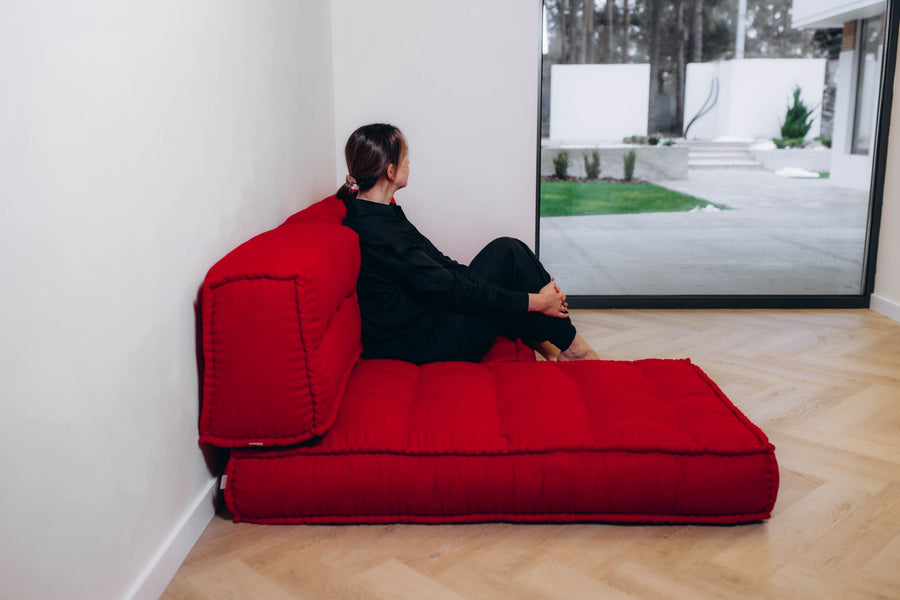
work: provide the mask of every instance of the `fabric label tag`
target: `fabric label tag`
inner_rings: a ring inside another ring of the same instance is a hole
[[[227,474],[223,474],[220,481],[220,490],[224,490],[226,488],[227,484]]]

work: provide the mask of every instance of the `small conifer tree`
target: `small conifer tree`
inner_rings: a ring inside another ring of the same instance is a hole
[[[586,175],[587,179],[591,180],[598,179],[600,172],[600,156],[598,150],[594,150],[591,155],[591,159],[589,160],[587,155],[583,156]]]
[[[628,182],[632,181],[633,177],[636,159],[636,153],[632,150],[624,155],[624,170],[625,180]]]
[[[561,150],[553,160],[555,174],[557,178],[563,180],[567,178],[568,160],[568,154],[566,150]]]

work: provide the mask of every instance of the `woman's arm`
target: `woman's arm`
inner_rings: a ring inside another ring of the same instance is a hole
[[[465,268],[455,269],[436,260],[421,248],[410,244],[388,244],[372,244],[366,248],[368,263],[375,267],[406,292],[442,309],[476,314],[512,312],[521,313],[530,310],[529,293],[500,287],[488,281],[470,276]]]

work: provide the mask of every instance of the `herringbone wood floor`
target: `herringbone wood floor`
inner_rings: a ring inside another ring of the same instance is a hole
[[[774,442],[781,471],[781,488],[772,519],[764,524],[735,527],[683,527],[587,525],[315,526],[262,526],[230,523],[224,515],[214,519],[171,583],[162,598],[252,599],[313,598],[396,599],[447,598],[552,598],[556,599],[619,598],[900,598],[900,324],[867,310],[824,311],[572,311],[576,325],[604,358],[630,360],[646,357],[691,357]]]

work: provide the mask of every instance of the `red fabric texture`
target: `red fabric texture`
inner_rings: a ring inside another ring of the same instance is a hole
[[[485,357],[480,361],[482,364],[515,361],[519,361],[536,362],[535,351],[520,340],[512,341],[499,335],[494,344]]]
[[[346,209],[342,201],[335,196],[330,196],[322,200],[313,204],[289,217],[284,223],[286,225],[304,223],[322,223],[341,224],[346,214]]]
[[[448,362],[419,366],[398,361],[360,359],[360,317],[355,291],[360,259],[356,234],[341,225],[345,206],[331,196],[288,218],[283,225],[241,245],[211,268],[201,290],[203,382],[199,441],[233,449],[226,472],[225,499],[236,520],[266,523],[451,523],[480,521],[674,523],[734,524],[768,519],[778,492],[778,471],[772,445],[701,370],[686,360],[588,361],[573,363],[539,363],[526,345],[500,338],[481,364]]]
[[[333,420],[349,373],[361,352],[359,311],[354,288],[359,267],[359,250],[354,232],[339,225],[318,223],[282,226],[253,238],[224,257],[208,272],[201,294],[204,370],[200,426],[200,442],[226,447],[293,444],[324,433]]]
[[[419,367],[399,361],[363,360],[354,368],[335,424],[317,444],[283,450],[233,452],[227,471],[226,501],[236,520],[266,523],[360,523],[393,522],[440,523],[483,521],[592,521],[674,523],[743,523],[769,518],[777,494],[778,472],[773,448],[763,433],[740,413],[703,372],[688,361],[648,360],[633,362],[594,361],[567,363],[504,361],[486,364],[440,363]]]

